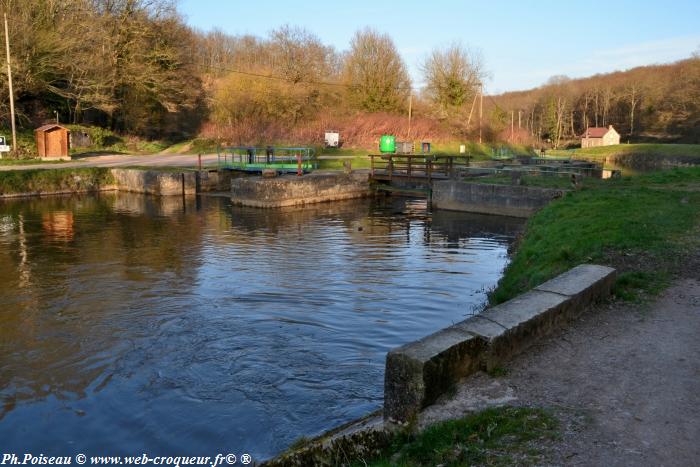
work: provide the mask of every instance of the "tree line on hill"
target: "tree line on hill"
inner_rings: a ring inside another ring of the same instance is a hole
[[[15,98],[20,127],[30,128],[59,116],[62,122],[91,124],[150,139],[204,136],[241,144],[268,142],[317,142],[325,129],[338,129],[349,144],[369,144],[381,131],[412,139],[447,139],[474,137],[478,132],[477,97],[487,76],[480,55],[457,43],[434,51],[421,63],[425,88],[414,90],[406,65],[390,37],[371,29],[358,30],[346,51],[338,51],[305,29],[282,25],[263,38],[251,35],[233,36],[220,31],[202,32],[189,27],[178,13],[176,0],[0,0],[1,10],[8,12]],[[653,132],[698,138],[698,56],[676,64],[578,80],[556,79],[544,87],[521,93],[510,93],[485,100],[483,132],[485,139],[516,138],[521,142],[549,139],[558,144],[589,126],[609,124],[629,128],[632,135]],[[9,103],[7,80],[0,80],[0,124],[8,127]],[[508,134],[511,112],[519,112],[521,132]],[[412,113],[411,128],[406,115]]]
[[[228,35],[221,31],[201,32],[188,27],[178,13],[175,0],[0,0],[1,9],[10,13],[10,35],[15,96],[20,126],[31,127],[53,119],[57,112],[61,122],[91,124],[147,138],[175,138],[202,134],[241,143],[297,138],[317,140],[323,129],[341,127],[350,139],[365,140],[378,128],[395,133],[406,132],[408,106],[414,114],[413,131],[416,137],[450,133],[441,121],[460,115],[463,105],[475,95],[484,73],[479,58],[459,45],[433,52],[426,75],[432,76],[426,97],[412,96],[412,85],[407,68],[390,37],[370,29],[357,31],[348,51],[340,52],[304,29],[285,25],[272,31],[265,37]],[[7,126],[9,97],[6,79],[0,83],[1,124]],[[382,124],[377,125],[377,114],[383,115]]]
[[[666,141],[700,143],[700,51],[689,58],[672,64],[644,66],[625,71],[597,75],[582,79],[570,79],[564,76],[553,77],[544,86],[526,91],[506,93],[495,97],[490,104],[491,124],[508,136],[512,111],[515,122],[520,116],[520,131],[514,131],[514,137],[559,147],[573,142],[589,128],[613,125],[622,136],[622,141]]]

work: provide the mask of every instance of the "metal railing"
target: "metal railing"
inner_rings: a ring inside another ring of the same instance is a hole
[[[266,169],[273,169],[279,172],[302,173],[307,173],[318,168],[318,164],[313,148],[305,147],[229,147],[220,148],[217,162],[220,169],[238,170],[249,172],[261,172]]]

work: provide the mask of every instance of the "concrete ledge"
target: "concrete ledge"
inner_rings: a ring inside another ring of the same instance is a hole
[[[118,191],[118,187],[114,185],[106,185],[104,186],[96,186],[91,188],[72,190],[50,191],[23,192],[19,193],[0,194],[0,199],[9,199],[18,198],[35,197],[56,196],[67,195],[96,193],[103,192]]]
[[[193,172],[164,172],[152,170],[126,169],[112,169],[111,172],[120,191],[124,191],[162,196],[177,195],[194,195],[197,191],[197,175]]]
[[[269,208],[293,206],[365,197],[371,195],[367,174],[321,173],[313,173],[299,177],[294,175],[271,178],[252,177],[248,178],[236,178],[231,181],[231,202],[240,205],[263,208]]]
[[[446,328],[424,338],[392,350],[387,354],[385,376],[384,419],[392,421],[408,421],[414,418],[422,408],[430,404],[462,378],[477,371],[490,369],[501,364],[575,317],[593,302],[609,295],[615,280],[615,270],[608,267],[586,264],[574,268],[524,294],[450,327]]]
[[[434,182],[431,203],[434,208],[479,213],[510,216],[515,217],[528,217],[554,199],[562,197],[566,190],[541,188],[521,186],[472,183],[453,180]]]
[[[378,411],[360,419],[341,426],[312,439],[306,442],[304,446],[288,451],[260,464],[261,466],[288,467],[325,466],[333,466],[348,465],[348,460],[366,458],[379,452],[390,445],[393,438],[393,427],[387,427],[383,422],[381,413]]]

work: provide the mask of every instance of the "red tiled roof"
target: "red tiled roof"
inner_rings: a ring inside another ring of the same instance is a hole
[[[609,128],[603,127],[591,127],[586,130],[588,131],[584,133],[583,137],[586,138],[586,137],[591,138],[602,138],[609,130]]]

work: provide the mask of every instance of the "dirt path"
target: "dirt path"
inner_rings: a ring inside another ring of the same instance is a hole
[[[527,405],[552,408],[562,421],[562,438],[547,446],[549,454],[546,462],[555,465],[618,466],[700,466],[700,277],[678,281],[654,302],[640,305],[618,303],[600,306],[587,312],[567,329],[546,340],[509,364],[504,377],[490,377],[482,373],[466,380],[454,395],[427,409],[421,423],[425,424],[495,404]]]
[[[167,154],[154,154],[152,155],[102,155],[83,157],[67,162],[56,163],[17,165],[0,165],[0,171],[35,169],[51,169],[84,167],[114,167],[137,166],[162,167],[195,167],[198,163],[198,155]],[[215,165],[217,162],[217,154],[202,155],[202,161],[203,165]]]

